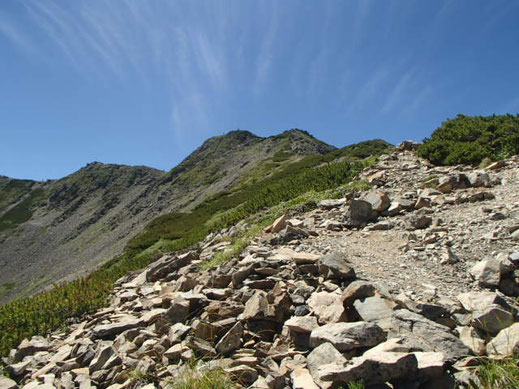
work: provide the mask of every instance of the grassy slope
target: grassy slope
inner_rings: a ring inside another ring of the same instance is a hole
[[[386,151],[390,146],[386,142],[375,141],[334,151],[334,155],[310,156],[286,165],[281,169],[257,182],[241,186],[236,190],[213,196],[201,204],[188,214],[172,214],[156,219],[135,239],[129,245],[125,254],[110,261],[86,278],[61,285],[48,292],[41,293],[30,298],[12,302],[0,307],[0,353],[4,354],[24,338],[37,334],[45,334],[65,324],[70,317],[82,315],[96,310],[104,305],[114,282],[129,271],[142,268],[161,252],[184,249],[202,240],[210,229],[218,228],[235,222],[267,206],[271,206],[298,196],[308,191],[319,191],[334,188],[347,182],[363,167],[361,163],[349,164],[351,160]],[[214,215],[230,210],[235,210],[232,218],[223,218],[211,227],[206,224]],[[348,161],[333,164],[329,163],[341,158]],[[262,190],[270,193],[267,198]]]

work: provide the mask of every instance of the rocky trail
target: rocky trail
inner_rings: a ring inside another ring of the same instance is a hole
[[[358,178],[375,185],[369,192],[348,192],[343,199],[323,200],[314,211],[285,215],[254,239],[239,257],[212,270],[199,271],[200,264],[229,245],[225,238],[248,226],[243,223],[207,237],[197,250],[163,256],[141,271],[129,274],[117,282],[109,307],[59,333],[23,341],[4,361],[13,379],[0,378],[0,388],[80,389],[97,388],[171,388],[198,359],[197,374],[212,369],[222,369],[240,386],[254,388],[337,388],[362,379],[369,388],[452,388],[469,383],[481,355],[499,359],[519,352],[519,327],[517,309],[519,266],[519,159],[513,158],[478,171],[466,166],[435,167],[415,156],[412,143],[404,143],[392,154],[384,156]]]

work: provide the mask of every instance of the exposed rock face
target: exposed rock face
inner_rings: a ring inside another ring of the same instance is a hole
[[[519,257],[512,234],[519,230],[519,161],[512,160],[500,171],[486,171],[475,177],[468,167],[434,168],[405,150],[385,157],[358,178],[369,178],[378,186],[373,204],[348,194],[344,199],[324,201],[314,211],[287,216],[283,229],[271,229],[253,240],[240,256],[212,270],[199,271],[198,264],[225,244],[210,237],[191,253],[165,255],[138,274],[122,278],[115,286],[110,306],[73,325],[64,333],[24,341],[7,359],[8,370],[20,381],[15,384],[54,388],[124,388],[134,386],[133,375],[152,375],[160,385],[182,374],[188,361],[200,359],[199,371],[220,367],[242,385],[260,388],[337,388],[359,379],[374,387],[388,383],[395,387],[454,388],[454,376],[461,380],[470,378],[470,355],[501,357],[518,353],[519,333],[515,303]],[[442,190],[421,187],[433,177]],[[236,231],[230,228],[218,232],[221,237],[230,237]],[[392,203],[383,211],[377,210],[385,207],[382,192]],[[0,385],[16,387],[4,378]],[[490,187],[495,197],[483,193]],[[375,225],[392,226],[383,230]]]

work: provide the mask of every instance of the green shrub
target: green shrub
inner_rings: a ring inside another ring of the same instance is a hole
[[[437,165],[447,165],[464,164],[479,165],[484,159],[497,160],[519,153],[519,115],[508,115],[483,117],[479,116],[472,117],[459,114],[455,119],[444,121],[441,126],[433,132],[430,138],[426,138],[418,150],[418,154]]]
[[[475,371],[477,377],[477,381],[472,381],[470,385],[471,389],[514,389],[519,388],[519,360],[517,356],[512,358],[508,358],[503,360],[495,360],[481,359],[482,364]]]
[[[233,382],[230,376],[221,369],[215,369],[206,371],[202,371],[196,367],[187,367],[183,374],[178,378],[170,380],[166,387],[168,389],[234,389],[238,387]]]

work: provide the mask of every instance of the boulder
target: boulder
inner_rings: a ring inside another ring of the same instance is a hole
[[[27,339],[22,340],[15,352],[12,358],[12,363],[16,363],[22,361],[26,356],[35,354],[37,352],[42,351],[46,351],[50,349],[50,345],[48,341],[44,338],[40,336],[33,336],[30,341]]]
[[[466,326],[461,327],[457,327],[456,330],[458,332],[460,340],[476,355],[480,356],[485,354],[486,349],[485,348],[485,344],[484,340],[480,338],[474,328]]]
[[[491,334],[496,334],[503,329],[510,326],[514,323],[514,316],[509,312],[498,305],[494,304],[495,305],[488,305],[485,309],[473,312],[472,323],[474,327],[484,331]]]
[[[320,389],[315,383],[310,373],[307,369],[300,367],[296,367],[292,372],[290,376],[292,381],[292,389]]]
[[[393,308],[397,305],[391,301],[378,296],[373,296],[363,299],[359,299],[354,302],[353,305],[360,317],[364,321],[377,323],[382,328],[388,330],[391,326],[391,320]]]
[[[314,292],[307,301],[308,306],[321,323],[336,323],[345,320],[345,311],[340,292]]]
[[[7,389],[17,389],[18,387],[18,386],[15,381],[12,380],[6,377],[0,375],[0,388]]]
[[[342,295],[342,299],[345,306],[351,306],[355,300],[370,297],[375,295],[376,289],[374,285],[366,281],[356,280],[349,284],[344,291]]]
[[[409,380],[416,376],[418,368],[418,361],[415,355],[411,353],[403,353],[382,352],[372,355],[353,358],[352,363],[344,367],[333,365],[325,365],[320,368],[318,373],[321,379],[325,384],[330,383],[330,386],[323,387],[338,387],[340,384],[345,386],[349,383],[355,381],[363,380],[365,384],[370,385],[382,384],[386,382],[398,380]]]
[[[326,279],[330,279],[340,281],[354,280],[356,276],[354,269],[350,265],[345,255],[341,253],[331,253],[324,256],[320,258],[319,263],[319,268],[320,272]]]
[[[372,190],[362,197],[362,201],[363,200],[371,204],[372,209],[377,212],[381,213],[388,209],[391,203],[389,196],[385,192],[378,190]]]
[[[312,331],[310,335],[310,347],[315,348],[323,343],[330,342],[339,352],[345,352],[356,348],[371,347],[380,343],[387,338],[383,330],[375,324],[366,322],[355,322],[353,323],[339,323],[327,324]]]
[[[307,360],[307,366],[315,382],[320,386],[322,386],[322,383],[318,374],[319,367],[325,365],[331,364],[339,366],[344,366],[347,361],[345,357],[330,343],[323,343],[317,347],[308,355]]]
[[[269,231],[273,233],[277,233],[279,232],[284,228],[286,227],[286,223],[287,217],[286,215],[283,215],[281,216],[275,220],[271,226],[271,231]]]
[[[497,287],[500,283],[502,271],[501,268],[502,267],[501,262],[494,259],[486,259],[488,260],[483,260],[474,265],[469,271],[473,278],[478,281],[481,286],[488,287]]]
[[[284,322],[284,325],[292,331],[299,333],[311,333],[315,328],[319,327],[316,316],[295,316]]]
[[[242,320],[259,319],[263,319],[272,316],[268,301],[266,292],[260,291],[256,291],[254,295],[246,302],[245,308],[242,315]]]
[[[363,227],[370,221],[375,221],[377,216],[370,203],[366,201],[362,200],[352,200],[347,211],[345,215],[345,222],[348,227],[352,227],[356,228]]]
[[[89,370],[91,374],[97,371],[105,369],[108,364],[113,358],[117,356],[116,352],[110,343],[100,343],[97,350],[94,358],[89,365]]]
[[[482,291],[480,292],[469,292],[463,293],[458,295],[457,298],[465,309],[470,312],[476,311],[480,311],[485,310],[488,306],[496,304],[506,308],[509,306],[504,299],[494,292],[486,291]]]
[[[515,323],[499,332],[496,337],[489,342],[486,347],[487,354],[492,357],[506,357],[519,354],[519,323]]]
[[[389,337],[395,337],[404,338],[406,344],[418,349],[426,351],[442,352],[448,361],[458,359],[470,353],[469,348],[462,343],[457,337],[450,333],[450,329],[447,327],[430,320],[422,316],[405,309],[401,309],[393,313],[391,329],[389,333]]]

